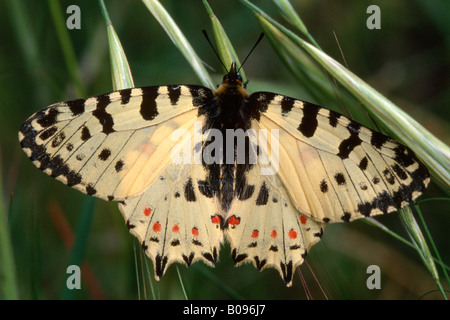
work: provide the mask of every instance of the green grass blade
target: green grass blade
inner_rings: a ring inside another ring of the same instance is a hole
[[[183,279],[182,278],[177,264],[176,269],[177,273],[180,284],[185,300],[189,300],[183,283]]]
[[[69,265],[75,265],[81,268],[85,255],[88,239],[92,224],[95,208],[96,203],[96,199],[92,197],[86,197],[80,212],[77,223],[75,233],[75,242],[73,247],[70,253]],[[67,287],[66,283],[64,283],[64,287],[61,299],[64,300],[70,300],[74,298],[76,290],[72,290]]]
[[[15,300],[19,298],[16,275],[14,257],[7,220],[6,212],[3,200],[3,195],[2,182],[0,179],[0,259],[1,263],[0,272],[0,300]]]
[[[444,299],[447,299],[439,279],[439,275],[436,268],[433,258],[421,230],[416,221],[409,206],[404,208],[399,210],[400,217],[402,222],[406,229],[420,257],[432,276],[436,284],[441,292]]]
[[[106,22],[107,28],[107,32],[109,47],[110,59],[112,74],[112,82],[114,91],[122,89],[133,88],[134,84],[132,74],[126,57],[122,46],[120,40],[117,35],[113,26],[110,19],[103,0],[99,1],[102,13]]]
[[[58,37],[65,61],[68,70],[75,87],[79,96],[86,96],[86,90],[81,79],[79,71],[76,57],[75,53],[64,18],[62,14],[63,10],[61,8],[60,2],[57,0],[48,0],[50,10]]]
[[[142,0],[152,14],[169,36],[172,41],[188,61],[199,78],[203,85],[211,89],[216,88],[201,60],[173,19],[161,4],[156,0]]]
[[[203,0],[203,3],[211,20],[212,27],[218,51],[222,61],[227,69],[224,69],[227,73],[232,62],[236,62],[238,68],[242,65],[235,51],[233,46],[226,33],[222,25],[207,1]],[[240,73],[245,83],[247,79],[243,70],[241,68]]]
[[[415,208],[417,212],[422,225],[424,229],[428,239],[437,259],[442,268],[443,273],[448,285],[450,285],[450,279],[446,269],[436,246],[422,214],[419,206],[415,204]]]
[[[297,13],[296,13],[291,4],[288,0],[274,0],[272,1],[276,4],[286,20],[291,24],[305,36],[312,43],[317,47],[320,48],[319,46],[307,29],[306,25],[303,22]]]

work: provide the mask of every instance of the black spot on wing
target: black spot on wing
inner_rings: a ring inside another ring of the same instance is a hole
[[[392,185],[395,184],[395,178],[391,172],[387,167],[386,169],[384,169],[382,173],[383,173],[385,179],[388,183]]]
[[[341,173],[336,173],[334,177],[336,182],[337,182],[338,185],[344,185],[346,182],[345,176]]]
[[[292,261],[290,261],[286,264],[285,265],[282,261],[280,264],[280,267],[283,275],[283,279],[286,284],[288,284],[292,282],[293,276],[293,266]]]
[[[238,256],[237,252],[236,247],[234,250],[233,248],[232,255],[232,259],[233,259],[235,264],[237,264],[242,261],[248,257],[248,255],[244,253],[245,254],[239,254]]]
[[[187,266],[190,266],[193,260],[195,255],[194,252],[191,252],[189,256],[187,256],[183,254],[182,257],[185,262]]]
[[[66,146],[66,148],[69,152],[73,150],[74,147],[72,143],[67,143]]]
[[[260,270],[262,269],[267,262],[267,260],[266,259],[260,260],[258,256],[256,256],[255,255],[254,260],[256,264],[257,269]]]
[[[326,193],[328,190],[328,185],[326,181],[327,180],[322,180],[320,183],[320,189],[322,193]]]
[[[397,162],[403,167],[407,167],[415,163],[417,159],[416,159],[414,154],[408,149],[402,145],[399,145],[393,149],[395,153],[395,157],[393,159]]]
[[[44,109],[40,111],[36,114],[37,123],[43,127],[46,128],[54,125],[57,121],[57,117],[59,113],[59,112],[56,108],[52,107],[53,108]]]
[[[194,202],[197,200],[196,197],[193,186],[191,177],[189,178],[184,188],[184,193],[185,197],[188,202]]]
[[[256,204],[257,206],[266,205],[268,201],[269,195],[269,191],[264,181],[259,191],[258,196],[256,200]]]
[[[131,96],[132,89],[130,88],[126,89],[124,89],[119,91],[121,98],[121,105],[125,105],[129,103]]]
[[[120,172],[123,169],[124,163],[122,160],[118,160],[115,165],[115,168],[116,172]]]
[[[106,134],[108,134],[114,132],[113,126],[114,124],[112,116],[106,110],[106,108],[111,102],[109,94],[102,94],[104,95],[97,96],[97,104],[96,108],[93,112],[92,114],[97,118],[99,122],[102,126],[102,132]]]
[[[86,99],[75,99],[77,100],[67,101],[66,104],[69,108],[74,116],[76,116],[80,114],[85,112],[85,103]]]
[[[43,140],[44,141],[51,137],[52,136],[57,132],[58,128],[56,126],[52,126],[52,127],[46,129],[39,134],[39,138]]]
[[[205,259],[209,261],[213,264],[215,264],[216,261],[215,260],[211,254],[207,252],[208,253],[203,253],[202,255]]]
[[[159,279],[160,278],[161,278],[165,271],[166,266],[168,259],[167,255],[162,257],[160,254],[158,254],[155,259],[155,272]]]
[[[392,168],[393,170],[401,180],[406,180],[408,177],[407,173],[397,164],[393,165]]]
[[[64,133],[65,132],[60,132],[52,141],[51,146],[54,148],[58,147],[65,139],[66,137]]]
[[[88,195],[92,195],[96,194],[97,191],[96,190],[91,184],[88,184],[86,187],[86,192]]]
[[[287,115],[292,109],[294,105],[295,99],[284,96],[281,102],[281,112],[283,116],[287,116]]]
[[[104,148],[100,153],[98,157],[100,160],[105,161],[108,159],[111,154],[111,150],[110,150],[106,148]]]
[[[338,121],[341,116],[342,115],[332,110],[329,110],[329,123],[333,128],[337,127]]]
[[[91,138],[91,135],[89,129],[85,126],[84,126],[81,131],[81,139],[82,141],[86,141]]]
[[[359,168],[363,171],[365,171],[367,169],[368,161],[367,157],[365,155],[361,160],[359,164]]]
[[[341,159],[345,159],[348,158],[349,154],[354,150],[354,148],[360,145],[362,141],[359,137],[359,133],[360,127],[361,125],[353,121],[351,121],[347,126],[348,132],[349,130],[350,135],[347,139],[343,140],[339,146],[339,151],[338,155]]]
[[[269,251],[276,252],[278,252],[278,247],[274,245],[272,245],[269,247]]]
[[[128,230],[132,229],[136,227],[134,224],[130,223],[129,219],[128,221],[127,219],[126,223]]]
[[[156,99],[159,95],[158,91],[159,87],[154,86],[152,87],[145,87],[141,89],[142,91],[142,99],[140,107],[140,113],[143,119],[149,121],[154,119],[158,114]]]
[[[390,138],[378,132],[374,131],[372,131],[371,139],[371,143],[375,148],[380,149],[384,145],[385,141],[386,143],[389,139]]]
[[[181,94],[181,87],[178,85],[167,86],[169,98],[170,99],[171,105],[176,105],[178,102],[179,98]]]
[[[300,124],[298,128],[299,131],[306,137],[312,137],[317,129],[318,125],[317,115],[319,111],[319,107],[316,105],[307,102],[303,102],[303,116]]]
[[[323,228],[320,228],[320,231],[316,233],[313,234],[314,237],[321,238],[323,235]]]

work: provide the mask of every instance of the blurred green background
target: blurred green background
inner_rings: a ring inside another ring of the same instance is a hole
[[[74,1],[56,1],[8,0],[0,2],[0,129],[0,177],[2,186],[1,203],[7,216],[19,297],[23,299],[56,299],[61,297],[79,299],[136,299],[142,297],[168,299],[184,299],[175,264],[169,268],[161,282],[155,283],[151,264],[148,260],[153,288],[148,284],[148,276],[139,246],[134,254],[135,239],[129,234],[116,204],[98,200],[93,201],[43,174],[33,166],[21,150],[16,135],[25,119],[41,108],[56,102],[95,95],[112,91],[109,57],[105,24],[97,1],[85,0],[75,2],[81,8],[81,30],[66,30],[76,59],[72,65],[79,75],[83,89],[77,88],[66,62],[54,17],[67,18],[66,9]],[[446,0],[348,1],[306,1],[291,1],[310,32],[325,52],[339,61],[344,61],[335,38],[335,33],[349,69],[389,98],[447,144],[450,140],[449,122],[450,118],[450,2]],[[320,243],[314,246],[301,270],[304,285],[297,274],[292,288],[286,288],[278,274],[272,269],[259,272],[251,265],[234,268],[228,244],[223,246],[219,262],[214,270],[198,263],[189,268],[177,266],[189,299],[306,299],[309,294],[314,299],[415,299],[437,288],[431,277],[414,250],[380,230],[359,221],[351,224],[328,225]],[[141,1],[104,1],[127,56],[136,86],[171,84],[200,84],[195,74]],[[313,102],[277,57],[268,41],[263,41],[245,65],[250,91],[269,90]],[[220,64],[202,35],[201,29],[206,29],[212,34],[209,18],[201,1],[173,1],[162,2],[205,63],[214,68],[218,84],[223,74]],[[238,1],[209,0],[210,4],[228,34],[239,56],[243,59],[262,30],[249,10]],[[72,260],[70,236],[76,232],[84,206],[93,205],[92,227],[86,237],[86,250],[83,257],[89,271],[83,271],[82,289],[65,295],[66,269]],[[444,262],[450,262],[450,244],[448,240],[450,204],[444,201],[430,201],[421,206],[427,225]],[[382,273],[381,290],[370,290],[366,287],[367,267],[374,264],[380,266]],[[378,4],[381,9],[381,30],[369,30],[366,26],[368,4]],[[394,231],[407,238],[397,214],[376,218]],[[283,19],[271,1],[253,1],[278,21]],[[423,198],[444,196],[432,183]],[[424,299],[443,299],[439,293],[430,292]],[[61,11],[52,14],[51,8],[56,3]]]

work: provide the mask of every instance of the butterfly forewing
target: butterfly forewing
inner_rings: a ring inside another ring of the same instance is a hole
[[[197,109],[200,100],[213,95],[209,89],[197,86],[161,86],[129,89],[86,99],[82,99],[55,104],[36,113],[25,122],[18,135],[23,149],[37,167],[53,177],[85,193],[110,200],[119,200],[142,192],[150,185],[169,163],[171,149],[179,142],[171,138],[171,134],[177,129],[190,130],[197,118]]]
[[[261,115],[258,125],[267,130],[279,129],[279,142],[280,150],[278,175],[297,209],[302,213],[321,221],[349,221],[366,216],[395,211],[418,197],[429,183],[429,175],[426,169],[409,149],[390,138],[367,128],[337,113],[300,100],[265,92],[252,93],[251,100],[269,100]]]

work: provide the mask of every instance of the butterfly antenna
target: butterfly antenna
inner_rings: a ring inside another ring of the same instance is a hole
[[[202,29],[202,32],[206,39],[210,45],[213,51],[218,58],[224,68],[228,73],[228,69],[227,68],[222,61],[218,53],[210,40],[208,35],[205,29]]]
[[[238,73],[239,71],[247,60],[248,58],[259,43],[263,38],[264,37],[264,33],[261,33],[258,39],[246,57],[237,71]]]

